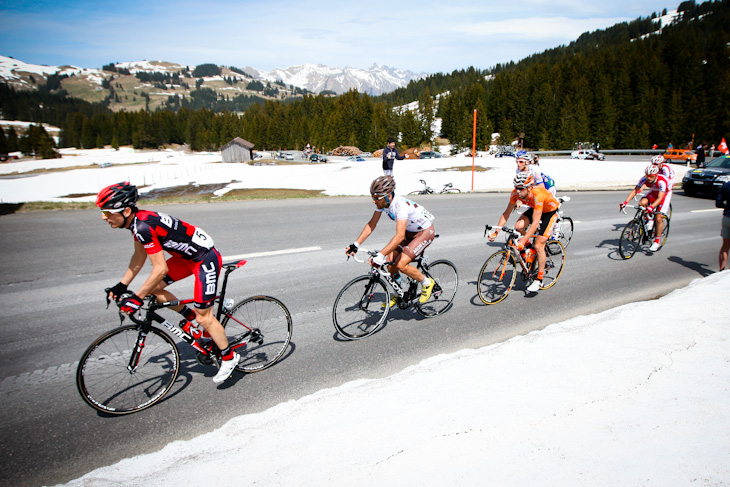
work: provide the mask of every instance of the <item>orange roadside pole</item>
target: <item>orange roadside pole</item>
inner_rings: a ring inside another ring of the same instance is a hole
[[[478,110],[474,109],[473,124],[473,136],[472,159],[472,177],[471,190],[474,191],[474,183],[475,163],[475,159],[476,153],[475,155],[476,143],[476,129],[477,115],[477,111]]]

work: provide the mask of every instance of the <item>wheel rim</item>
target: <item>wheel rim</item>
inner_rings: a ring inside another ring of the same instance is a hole
[[[77,373],[77,385],[82,396],[91,406],[98,410],[113,414],[125,414],[141,410],[152,405],[161,400],[173,385],[179,369],[179,357],[177,349],[171,339],[162,332],[152,329],[146,338],[144,347],[133,373],[128,370],[129,360],[136,343],[139,332],[133,325],[112,331],[89,348],[82,358]]]
[[[428,273],[436,282],[432,295],[426,303],[416,302],[416,308],[418,312],[426,316],[435,316],[443,313],[451,307],[458,288],[458,273],[453,263],[443,260],[433,262],[429,266]]]
[[[516,270],[513,258],[507,251],[503,250],[496,253],[489,257],[481,269],[477,282],[478,294],[481,300],[486,304],[495,304],[506,298],[515,282],[516,276]]]
[[[620,238],[619,247],[619,252],[622,258],[627,259],[631,258],[641,244],[643,237],[643,231],[640,223],[633,219],[623,230]]]
[[[266,296],[256,296],[245,300],[236,305],[226,317],[223,322],[231,346],[241,357],[237,370],[249,373],[257,372],[269,367],[278,361],[286,351],[290,342],[292,333],[292,320],[289,312],[279,300]]]
[[[378,280],[373,281],[370,276],[360,276],[349,283],[341,290],[334,304],[333,311],[333,323],[337,331],[346,338],[354,340],[366,337],[376,332],[385,322],[389,309],[387,305],[390,299],[390,295],[382,282]]]

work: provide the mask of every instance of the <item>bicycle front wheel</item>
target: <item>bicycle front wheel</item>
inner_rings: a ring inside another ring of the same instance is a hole
[[[559,223],[559,236],[558,240],[562,243],[563,247],[567,248],[572,238],[574,230],[574,226],[573,221],[571,217],[563,217]]]
[[[363,275],[354,279],[344,286],[336,298],[333,309],[333,323],[336,330],[344,337],[351,340],[361,339],[373,334],[383,325],[387,317],[389,310],[390,295],[383,281],[370,276]]]
[[[643,240],[643,227],[638,220],[631,220],[626,226],[622,232],[619,243],[619,254],[624,259],[630,259],[634,254],[641,244]]]
[[[450,308],[458,288],[458,273],[454,264],[447,260],[438,260],[428,265],[428,267],[422,270],[425,275],[434,279],[435,285],[430,298],[424,304],[416,301],[415,306],[417,311],[424,316],[435,316],[443,313]]]
[[[479,298],[487,305],[495,304],[505,299],[514,285],[517,273],[515,260],[509,251],[503,250],[495,253],[487,259],[480,271],[477,282],[477,287]]]
[[[159,402],[171,390],[179,371],[180,360],[177,347],[170,336],[158,329],[151,328],[138,352],[137,344],[140,333],[136,325],[127,325],[105,333],[89,346],[80,359],[76,377],[77,387],[83,399],[92,407],[102,412],[118,415],[129,414],[142,410]]]
[[[278,361],[284,354],[291,340],[293,327],[291,315],[285,305],[275,298],[267,296],[254,296],[237,303],[225,317],[222,322],[231,347],[240,355],[241,359],[236,369],[242,372],[251,373],[266,369]]]
[[[545,246],[546,256],[546,260],[541,289],[547,289],[554,285],[562,273],[565,261],[565,252],[562,243],[558,241],[548,241]]]

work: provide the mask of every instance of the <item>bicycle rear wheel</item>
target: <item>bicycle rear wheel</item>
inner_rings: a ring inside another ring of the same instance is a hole
[[[643,240],[643,228],[641,224],[638,220],[631,220],[626,226],[622,232],[619,243],[619,254],[624,259],[630,259],[634,254],[641,244]]]
[[[237,303],[225,317],[222,322],[231,347],[240,355],[241,359],[236,369],[242,372],[251,373],[266,369],[278,361],[284,354],[291,340],[293,327],[291,315],[283,303],[273,297],[265,296],[254,296]]]
[[[564,247],[560,241],[548,241],[545,246],[546,256],[546,262],[543,275],[542,285],[540,289],[547,289],[554,285],[562,273],[565,261],[565,252]]]
[[[664,225],[662,233],[660,237],[660,250],[664,246],[668,238],[670,226],[670,219],[668,218],[664,218],[664,222],[663,223]]]
[[[390,295],[383,281],[367,275],[363,275],[354,279],[344,286],[336,298],[333,309],[333,323],[336,330],[344,337],[351,340],[361,339],[373,334],[383,325],[389,312]]]
[[[574,230],[574,226],[573,221],[571,217],[563,217],[559,222],[560,227],[558,240],[562,243],[563,247],[567,248],[572,238]]]
[[[509,251],[503,250],[495,253],[487,259],[480,271],[477,282],[478,295],[482,302],[488,305],[499,303],[507,296],[514,285],[517,273],[515,260]]]
[[[421,303],[416,301],[415,306],[417,311],[424,316],[435,316],[443,313],[450,308],[458,288],[458,273],[454,264],[447,260],[438,260],[428,264],[427,268],[421,269],[426,276],[433,278],[436,284],[428,301]]]
[[[144,340],[141,350],[134,360],[136,366],[130,368],[130,359],[137,349],[137,342],[140,335],[137,325],[127,325],[110,331],[104,334],[91,344],[81,357],[77,370],[76,381],[79,392],[84,400],[92,407],[102,412],[118,415],[129,414],[142,410],[159,402],[171,390],[179,371],[180,359],[176,345],[170,336],[158,329],[151,328]]]

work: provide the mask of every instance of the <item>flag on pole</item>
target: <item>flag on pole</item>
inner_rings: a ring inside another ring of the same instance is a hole
[[[727,155],[729,151],[728,146],[724,137],[723,137],[721,142],[718,147],[718,150],[723,153]]]

